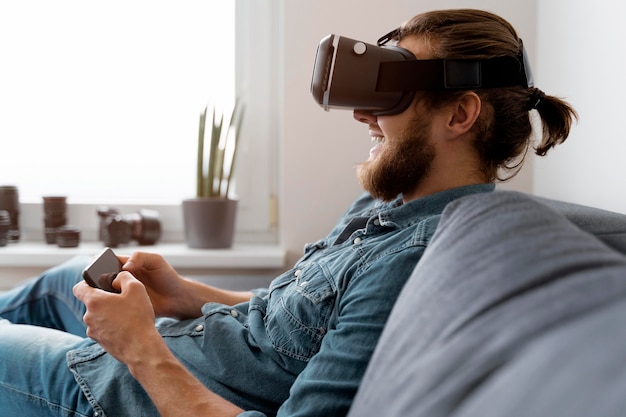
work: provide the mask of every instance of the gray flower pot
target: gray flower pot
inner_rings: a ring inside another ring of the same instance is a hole
[[[231,248],[233,243],[237,206],[237,200],[213,198],[191,198],[182,201],[185,237],[187,245],[191,248],[210,249]]]

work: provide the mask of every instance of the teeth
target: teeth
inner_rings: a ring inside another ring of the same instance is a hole
[[[381,144],[385,142],[385,137],[379,136],[372,136],[371,138],[372,142],[378,143],[382,143]]]

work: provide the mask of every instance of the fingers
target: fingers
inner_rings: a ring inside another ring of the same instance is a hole
[[[116,278],[118,274],[117,271],[116,273],[112,273],[104,274],[100,275],[97,280],[97,286],[102,289],[106,291],[119,293],[118,289],[112,285],[113,282]]]
[[[84,281],[80,281],[74,286],[72,291],[76,298],[80,299],[84,304],[86,296],[93,291],[97,290],[96,289],[90,286]]]
[[[138,281],[130,272],[126,271],[121,271],[123,272],[118,273],[116,278],[112,282],[111,284],[114,289],[119,292],[124,292],[124,291],[128,292],[132,286],[138,285],[143,287],[143,284]]]
[[[76,284],[73,288],[73,294],[84,303],[93,296],[103,296],[102,292],[107,292],[105,287],[109,287],[108,292],[119,293],[125,290],[129,291],[131,287],[136,286],[143,287],[143,284],[136,279],[130,272],[126,271],[121,271],[123,272],[117,273],[115,277],[111,276],[108,278],[114,278],[106,282],[100,281],[97,284],[102,285],[101,288],[96,288],[89,286],[86,282],[82,281]]]
[[[123,269],[131,272],[135,275],[137,275],[139,271],[143,270],[147,271],[161,268],[162,267],[167,264],[162,256],[157,254],[145,252],[134,252],[131,256],[126,258],[124,262]]]

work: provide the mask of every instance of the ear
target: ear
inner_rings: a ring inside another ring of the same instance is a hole
[[[474,91],[468,91],[461,96],[454,104],[452,108],[448,124],[448,128],[458,135],[462,135],[468,132],[472,127],[476,121],[481,111],[482,102],[479,96]]]

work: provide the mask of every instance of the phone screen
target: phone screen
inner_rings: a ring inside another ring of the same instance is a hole
[[[121,262],[110,248],[106,247],[83,271],[83,278],[91,287],[98,288],[111,292],[120,292],[112,287],[112,282],[121,270],[122,266]]]

